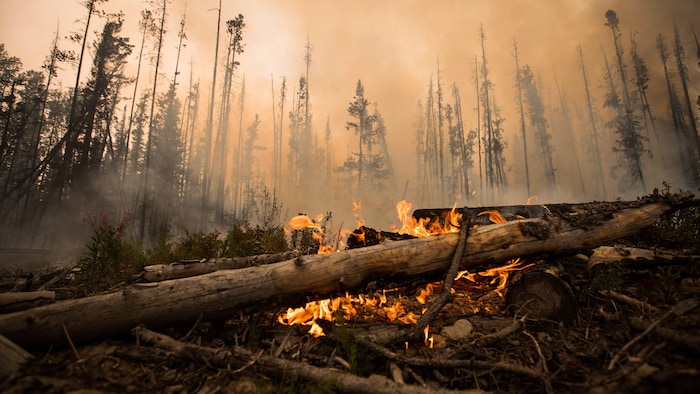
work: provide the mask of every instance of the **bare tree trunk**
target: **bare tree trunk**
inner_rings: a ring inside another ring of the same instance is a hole
[[[527,192],[528,197],[532,196],[530,184],[530,176],[528,162],[528,158],[527,141],[524,108],[522,94],[522,88],[521,73],[519,63],[517,43],[514,38],[514,55],[516,67],[516,76],[518,100],[520,117],[521,133],[523,144],[524,164]]]
[[[146,152],[142,190],[142,201],[140,213],[140,220],[139,239],[143,242],[145,235],[145,230],[148,207],[150,195],[149,190],[149,182],[150,162],[151,158],[154,122],[154,115],[158,76],[161,57],[161,51],[163,43],[164,29],[166,13],[167,0],[163,0],[161,12],[161,21],[159,29],[159,35],[158,40],[153,84],[151,94],[151,102],[149,118],[148,138]]]
[[[208,114],[206,122],[204,155],[203,159],[204,163],[202,176],[201,195],[201,230],[206,230],[208,215],[210,180],[211,152],[212,146],[213,122],[213,116],[216,87],[216,81],[218,61],[219,43],[221,19],[221,11],[222,0],[219,0],[217,23],[217,27],[215,51],[210,100],[208,110]]]
[[[599,146],[598,133],[596,126],[596,121],[591,98],[587,75],[586,73],[581,44],[576,48],[578,49],[586,96],[587,109],[594,145],[596,168],[598,176],[598,181],[602,195],[603,200],[607,200],[607,193],[605,183],[604,173],[602,167],[602,157]]]

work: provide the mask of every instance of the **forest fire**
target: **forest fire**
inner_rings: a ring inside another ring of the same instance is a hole
[[[414,324],[425,310],[420,305],[425,305],[436,287],[442,287],[442,282],[429,283],[412,298],[403,297],[400,293],[390,301],[387,297],[387,292],[397,292],[397,289],[381,291],[372,295],[351,295],[347,292],[344,297],[330,298],[308,302],[304,307],[290,308],[278,316],[278,322],[285,325],[301,325],[310,326],[309,334],[315,337],[325,336],[324,330],[316,323],[319,319],[335,322],[338,313],[342,313],[344,318],[381,319],[391,323],[396,321],[406,324]],[[411,216],[412,204],[402,200],[396,206],[397,215],[402,224],[398,233],[418,237],[425,237],[459,232],[462,215],[455,207],[448,211],[441,220],[432,220],[428,218],[417,219]],[[520,259],[515,259],[502,266],[492,268],[475,273],[460,271],[454,280],[464,279],[469,282],[476,284],[480,278],[493,278],[487,283],[497,295],[502,298],[510,272],[524,269],[534,264],[524,264]],[[311,229],[313,237],[320,244],[318,254],[338,251],[324,243],[325,231],[322,225],[323,215],[319,215],[313,220],[306,215],[298,215],[291,219],[288,224],[294,230]],[[364,221],[361,214],[361,204],[353,202],[353,212],[359,229],[350,235],[363,243],[365,234]],[[496,210],[486,210],[477,215],[488,215],[489,221],[496,224],[508,221]],[[429,347],[432,340],[426,327],[424,343]],[[409,306],[414,298],[418,304],[413,308]],[[475,305],[472,309],[475,314],[481,309]],[[421,309],[415,312],[409,309]]]
[[[401,234],[406,234],[418,237],[423,237],[440,234],[459,232],[459,223],[462,218],[462,214],[456,211],[456,205],[448,213],[443,225],[440,221],[431,222],[430,218],[417,219],[411,216],[412,204],[402,200],[396,206],[397,215],[402,224],[402,226],[398,232]]]

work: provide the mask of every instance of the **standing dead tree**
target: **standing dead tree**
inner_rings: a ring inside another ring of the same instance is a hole
[[[591,132],[591,136],[593,143],[593,160],[596,165],[596,176],[600,195],[603,200],[607,200],[607,194],[604,173],[602,167],[602,162],[603,158],[601,154],[599,140],[599,133],[596,124],[596,115],[594,109],[588,81],[583,55],[583,51],[580,43],[577,47],[583,79],[586,98],[587,112],[589,124]]]

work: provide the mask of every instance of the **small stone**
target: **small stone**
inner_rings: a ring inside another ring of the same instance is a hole
[[[452,340],[456,341],[463,340],[467,338],[472,334],[474,327],[468,320],[464,319],[459,319],[452,325],[443,327],[441,333],[444,336]]]

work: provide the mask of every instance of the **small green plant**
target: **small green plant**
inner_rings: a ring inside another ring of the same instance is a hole
[[[219,239],[220,233],[216,230],[206,234],[202,230],[192,233],[186,230],[185,233],[174,246],[173,255],[174,260],[205,259],[219,257],[222,253],[224,245],[224,241]]]
[[[262,329],[259,324],[260,313],[256,313],[249,318],[247,326],[248,331],[248,335],[247,340],[249,346],[254,349],[257,349],[259,345],[262,338]]]
[[[350,372],[360,376],[368,376],[373,370],[373,359],[369,349],[354,339],[350,333],[346,324],[344,313],[340,308],[335,314],[336,325],[334,332],[339,349],[339,354],[345,357],[350,367]]]
[[[82,258],[77,263],[80,273],[77,277],[77,284],[80,285],[82,291],[88,294],[108,289],[122,282],[130,282],[134,274],[142,270],[146,262],[146,257],[139,243],[126,237],[126,230],[130,222],[130,217],[126,214],[117,225],[112,223],[105,211],[98,211],[87,214],[85,220],[91,226],[93,233],[85,246],[86,250]]]
[[[284,229],[280,226],[275,226],[264,228],[257,226],[254,228],[235,226],[228,232],[224,242],[222,255],[226,257],[238,257],[272,253],[280,253],[288,250],[287,240],[284,233]]]
[[[681,275],[681,271],[676,269],[672,266],[667,266],[665,267],[658,267],[658,270],[653,275],[655,282],[655,288],[663,295],[666,302],[674,302],[678,294],[678,287],[677,283],[680,281]]]

